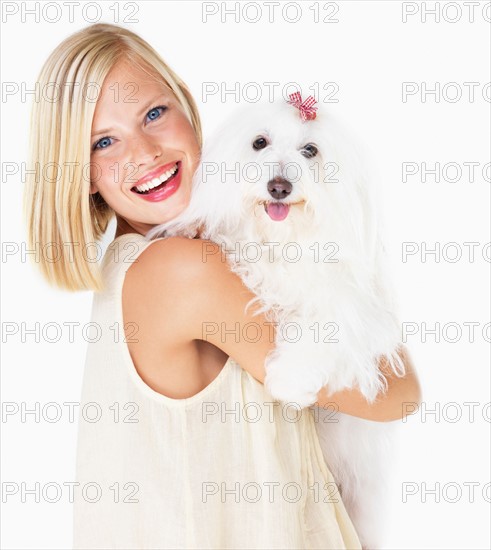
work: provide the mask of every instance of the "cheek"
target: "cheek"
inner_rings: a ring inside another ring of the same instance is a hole
[[[175,120],[172,131],[173,136],[175,137],[178,148],[190,155],[195,156],[199,151],[199,145],[195,133],[191,124],[183,113],[179,113],[179,116]]]
[[[104,173],[100,163],[93,160],[91,160],[90,165],[90,180],[91,184],[96,186],[99,189],[104,180]]]
[[[137,166],[133,163],[124,161],[118,156],[112,155],[91,160],[90,171],[91,182],[105,186],[117,185],[119,182],[126,181],[133,174],[137,172]]]
[[[97,186],[99,190],[103,190],[107,185],[109,178],[109,170],[108,163],[102,162],[98,159],[99,160],[91,160],[90,169],[90,175],[91,183]]]
[[[129,162],[124,163],[118,163],[117,178],[117,182],[121,184],[133,186],[137,184],[138,178],[138,167],[135,163]],[[113,181],[116,177],[113,173],[112,175]]]
[[[96,186],[101,193],[102,194],[106,193],[117,187],[119,183],[125,176],[125,171],[121,170],[122,164],[115,160],[103,159],[91,160],[91,166],[90,173],[91,183]]]

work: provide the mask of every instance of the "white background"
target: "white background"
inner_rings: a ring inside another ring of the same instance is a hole
[[[484,498],[482,492],[490,477],[490,410],[489,345],[481,331],[489,319],[489,239],[489,169],[486,182],[481,170],[490,159],[490,102],[482,97],[490,77],[490,27],[483,17],[483,2],[476,6],[473,23],[463,2],[439,2],[440,23],[434,14],[421,15],[436,3],[409,3],[416,12],[404,22],[402,1],[338,1],[337,23],[323,23],[325,2],[298,2],[300,18],[295,24],[285,19],[295,17],[295,7],[282,15],[282,7],[276,7],[274,24],[269,22],[266,6],[253,1],[263,12],[258,23],[249,22],[256,11],[238,12],[239,23],[230,15],[222,22],[221,3],[208,3],[220,11],[203,22],[202,2],[192,1],[137,2],[136,23],[124,23],[152,44],[187,83],[199,105],[206,134],[235,107],[234,96],[202,98],[202,83],[212,81],[230,88],[251,83],[280,82],[298,82],[305,97],[318,82],[324,100],[323,84],[335,81],[340,87],[332,106],[355,130],[371,150],[371,157],[378,170],[378,185],[388,231],[386,238],[404,322],[416,324],[417,332],[406,340],[421,379],[425,408],[440,411],[435,415],[420,411],[401,423],[400,456],[394,480],[387,549],[490,549],[489,488]],[[5,254],[26,240],[21,214],[23,174],[6,175],[10,163],[25,163],[31,95],[2,96],[2,167],[1,206],[2,252],[2,401],[19,407],[79,401],[86,343],[80,335],[70,344],[67,330],[59,343],[35,342],[35,335],[5,334],[11,323],[35,324],[78,322],[82,326],[90,320],[91,292],[67,293],[49,288],[21,253]],[[31,414],[24,423],[18,415],[2,416],[2,481],[26,484],[73,481],[77,425],[65,415],[58,423],[35,422]],[[32,9],[35,2],[16,2],[19,12],[9,15],[13,2],[2,2],[2,81],[31,89],[48,54],[65,37],[90,23],[82,18],[83,1],[74,7],[74,22],[69,21],[69,9],[59,2],[61,17],[57,24],[45,20],[40,2],[40,16],[22,14],[23,6]],[[69,548],[71,543],[71,507],[65,495],[59,503],[35,502],[31,494],[23,504],[18,493],[3,503],[2,548]],[[436,164],[457,163],[464,170],[459,181],[437,181],[430,173],[425,183],[419,174],[402,181],[403,162]],[[418,88],[457,83],[438,96],[417,94],[402,100],[403,82],[415,82]],[[99,3],[102,22],[115,22],[111,1]],[[403,242],[414,242],[420,251],[402,261]],[[422,337],[422,322],[430,328],[440,322],[440,342],[432,334]],[[120,2],[120,24],[131,12],[129,2]],[[472,182],[463,162],[479,162]],[[438,256],[420,254],[424,242],[428,248],[441,247]],[[403,498],[403,485],[410,482],[417,493]],[[464,82],[478,82],[472,101]],[[473,262],[464,242],[477,242]],[[479,323],[471,340],[465,322]],[[463,255],[454,262],[456,248],[445,243],[456,242]],[[473,418],[464,403],[477,402]],[[98,11],[92,6],[85,15],[96,20]],[[53,6],[44,14],[52,20],[58,15]],[[314,23],[314,4],[318,5],[321,21]],[[459,340],[454,341],[455,326],[463,331]],[[473,498],[468,489],[471,482],[477,483]],[[462,98],[452,101],[460,87]],[[111,241],[114,226],[103,243]]]

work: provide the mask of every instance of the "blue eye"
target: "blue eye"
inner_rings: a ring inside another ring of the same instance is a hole
[[[158,119],[167,108],[168,107],[163,106],[159,106],[150,110],[147,114],[147,120],[152,121]]]
[[[112,138],[108,137],[104,137],[97,142],[96,143],[93,148],[96,149],[102,149],[106,148],[110,145],[112,144]]]

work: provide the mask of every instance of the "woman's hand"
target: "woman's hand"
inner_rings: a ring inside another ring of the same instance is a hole
[[[401,345],[400,356],[404,363],[406,372],[405,377],[397,377],[389,367],[386,358],[380,358],[380,370],[385,375],[388,385],[386,392],[379,394],[374,403],[370,404],[360,391],[355,389],[345,390],[328,395],[328,386],[319,391],[316,406],[333,408],[337,411],[372,421],[390,421],[402,419],[407,416],[408,410],[414,412],[420,405],[422,396],[420,384],[408,351],[405,347]],[[409,404],[413,406],[407,408]]]

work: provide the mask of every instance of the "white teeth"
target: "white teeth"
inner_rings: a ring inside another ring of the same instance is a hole
[[[137,191],[142,192],[147,191],[156,187],[160,185],[172,176],[177,170],[177,162],[174,167],[163,173],[159,178],[155,178],[148,182],[135,187]]]

